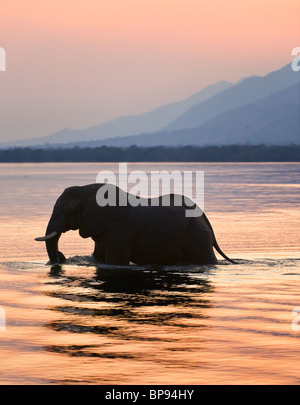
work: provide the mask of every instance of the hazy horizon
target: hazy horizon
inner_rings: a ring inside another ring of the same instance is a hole
[[[155,0],[151,2],[134,0],[96,1],[38,0],[29,0],[25,3],[19,0],[3,0],[1,7],[0,23],[2,30],[0,38],[0,46],[6,51],[6,72],[0,72],[1,105],[0,114],[0,142],[45,136],[67,127],[75,129],[86,128],[120,116],[140,114],[165,104],[185,99],[208,85],[224,80],[234,82],[251,75],[262,76],[279,69],[292,61],[291,50],[299,45],[300,30],[298,22],[300,7],[298,0],[274,1],[267,0],[263,2],[256,0],[242,2],[235,0],[214,2],[190,0],[183,1]]]

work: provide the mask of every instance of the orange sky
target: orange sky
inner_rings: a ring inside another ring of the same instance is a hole
[[[166,103],[182,99],[219,80],[236,81],[243,77],[255,74],[266,74],[290,62],[292,48],[300,45],[300,0],[104,0],[1,0],[0,11],[0,46],[5,48],[7,56],[7,72],[0,72],[1,103],[0,114],[0,141],[46,135],[65,127],[82,128],[98,124],[107,119],[121,115],[141,113]]]

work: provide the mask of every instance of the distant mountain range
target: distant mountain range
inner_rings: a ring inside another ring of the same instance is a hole
[[[206,87],[190,97],[184,100],[164,105],[144,114],[121,117],[107,121],[99,125],[84,129],[77,130],[68,128],[63,129],[56,133],[44,137],[13,142],[6,143],[1,145],[8,146],[18,146],[39,145],[48,143],[51,144],[58,144],[83,142],[132,135],[155,132],[166,126],[178,117],[186,112],[189,108],[210,98],[220,92],[230,88],[233,84],[225,81],[221,81],[217,83]]]
[[[195,145],[199,146],[218,145],[249,144],[284,145],[288,145],[292,143],[300,144],[300,82],[286,89],[276,92],[257,102],[226,112],[208,121],[199,128],[185,129],[169,131],[164,131],[152,134],[144,134],[137,136],[111,139],[104,142],[94,142],[89,145],[91,147],[104,145],[113,146],[128,146],[132,145],[143,146],[152,146],[159,145],[172,146]]]
[[[207,121],[221,114],[258,101],[273,93],[291,86],[300,81],[300,74],[292,70],[290,64],[279,70],[262,77],[254,76],[247,78],[223,92],[216,95],[207,100],[192,107],[186,112],[169,124],[166,129],[171,130],[176,130],[180,129],[201,127]]]
[[[286,145],[292,143],[300,144],[300,73],[294,72],[290,64],[263,77],[253,76],[242,80],[235,84],[222,81],[207,87],[185,100],[163,106],[147,113],[135,116],[121,117],[84,130],[76,130],[66,129],[46,137],[4,144],[0,147],[38,145],[46,147],[71,147],[76,145],[82,147],[92,147],[104,145],[113,146],[128,146],[132,145],[143,146],[168,145],[166,146],[195,145],[262,144]]]

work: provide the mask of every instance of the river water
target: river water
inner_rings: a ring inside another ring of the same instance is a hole
[[[300,276],[300,163],[196,164],[129,164],[128,170],[204,171],[205,185],[205,211],[214,229],[219,245],[226,254],[238,261],[238,265],[231,264],[220,258],[219,264],[211,266],[139,267],[133,265],[125,267],[96,265],[90,257],[93,247],[92,241],[81,239],[75,230],[63,235],[59,246],[69,260],[59,271],[48,266],[44,244],[33,241],[35,237],[43,235],[55,201],[67,186],[94,183],[98,172],[104,170],[116,170],[116,165],[110,164],[0,164],[0,384],[300,384],[300,321],[298,315],[300,308],[299,288]]]

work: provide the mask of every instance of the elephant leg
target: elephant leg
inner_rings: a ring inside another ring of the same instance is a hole
[[[213,238],[210,230],[206,229],[198,229],[195,227],[190,227],[189,234],[185,241],[184,246],[184,251],[187,259],[190,263],[195,264],[217,264],[218,262],[213,249]]]
[[[216,264],[219,262],[218,261],[213,250],[213,246],[207,246],[203,245],[205,246],[200,246],[196,247],[191,251],[188,252],[188,258],[190,263],[193,264],[204,264],[202,265],[209,264]]]
[[[105,242],[105,263],[108,264],[123,265],[127,265],[130,263],[131,249],[131,239],[126,229],[122,230],[123,229],[116,229],[111,231],[106,235]]]
[[[105,249],[104,240],[104,236],[101,236],[96,239],[94,239],[95,243],[95,247],[94,250],[93,255],[96,260],[101,263],[105,263]]]
[[[103,249],[99,249],[95,243],[95,246],[93,254],[94,257],[98,262],[103,263],[105,262],[105,256],[104,251],[101,250]]]

